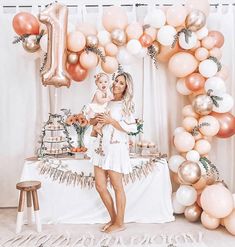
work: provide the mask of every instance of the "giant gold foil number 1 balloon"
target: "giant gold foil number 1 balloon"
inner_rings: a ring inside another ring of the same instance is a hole
[[[70,80],[69,75],[66,69],[67,45],[67,38],[66,40],[67,32],[68,10],[66,6],[58,3],[55,3],[50,5],[44,10],[39,14],[39,20],[46,25],[48,33],[47,58],[45,68],[41,73],[42,77],[42,81],[43,85],[53,85],[56,87],[66,86],[69,87],[70,85]]]

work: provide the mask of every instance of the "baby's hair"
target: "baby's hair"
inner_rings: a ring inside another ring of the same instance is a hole
[[[96,84],[100,78],[104,76],[106,76],[109,81],[109,76],[106,74],[102,72],[99,73],[94,76]]]

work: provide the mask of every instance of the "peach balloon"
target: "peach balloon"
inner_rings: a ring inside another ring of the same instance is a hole
[[[209,56],[209,52],[206,48],[202,47],[198,48],[195,52],[195,56],[197,60],[201,61],[206,60]]]
[[[214,117],[218,120],[220,127],[218,134],[217,132],[217,137],[223,138],[227,138],[233,136],[235,133],[235,117],[230,113],[229,112],[225,113],[218,113],[212,112],[210,115]]]
[[[203,226],[208,229],[212,230],[217,228],[218,226],[219,228],[220,223],[220,219],[216,218],[215,218],[211,216],[205,212],[203,211],[201,215],[201,221]]]
[[[146,28],[144,32],[146,34],[150,36],[152,36],[150,37],[154,40],[156,40],[157,34],[157,29],[153,27],[149,26],[151,27]]]
[[[167,9],[166,15],[167,23],[172,26],[176,27],[184,24],[187,14],[187,10],[184,6],[180,5],[173,5]]]
[[[81,66],[78,62],[77,64],[68,64],[67,68],[68,72],[72,79],[73,80],[79,82],[85,80],[86,76],[87,78],[88,72],[88,71],[82,67]]]
[[[161,62],[168,62],[171,57],[178,52],[182,50],[181,49],[178,43],[178,41],[175,46],[173,48],[170,46],[161,46],[160,51],[161,52],[157,55],[157,59]]]
[[[40,25],[38,19],[33,15],[27,12],[21,12],[17,14],[16,14],[13,19],[12,24],[15,31],[18,35],[29,34],[39,34],[39,27]]]
[[[229,73],[228,68],[224,65],[222,65],[222,69],[218,72],[217,73],[215,76],[217,76],[223,79],[224,81],[228,79]]]
[[[190,132],[196,127],[198,123],[197,119],[196,119],[193,117],[185,117],[182,122],[182,125],[186,131],[187,130],[189,132]]]
[[[67,37],[67,46],[68,50],[75,52],[79,52],[79,51],[83,50],[86,44],[86,40],[84,34],[79,31],[73,31],[75,32],[70,32]]]
[[[203,38],[201,42],[202,46],[205,48],[209,50],[213,48],[215,46],[216,42],[216,41],[213,37],[209,36],[208,36],[204,38]]]
[[[139,39],[140,37],[143,33],[143,28],[140,23],[136,22],[134,23],[132,23],[128,25],[126,29],[126,33],[128,40],[135,39]]]
[[[224,37],[222,33],[218,31],[209,31],[208,36],[213,37],[213,38],[215,41],[215,46],[219,48],[221,48],[223,46],[224,42]]]
[[[93,24],[87,23],[81,23],[77,26],[76,30],[82,32],[85,36],[92,35],[97,35],[97,31],[95,27],[96,26],[91,25]]]
[[[87,52],[85,51],[81,53],[79,60],[82,67],[86,69],[91,69],[97,66],[98,60],[98,58],[96,54],[92,52]]]
[[[232,213],[228,216],[225,218],[224,219],[224,225],[225,227],[228,231],[230,233],[233,235],[235,235],[235,209],[233,209]]]
[[[117,71],[118,67],[118,62],[116,58],[108,56],[105,57],[105,62],[102,61],[101,64],[101,66],[104,72],[110,74],[115,73],[113,72]]]
[[[209,55],[215,57],[219,60],[221,59],[222,55],[222,51],[219,49],[221,48],[216,47],[212,48],[209,52]]]
[[[203,135],[208,136],[214,136],[219,132],[220,126],[218,121],[215,117],[211,116],[205,116],[200,118],[198,123],[200,127],[200,131]],[[203,125],[203,123],[206,123],[210,125]]]
[[[201,139],[197,141],[196,141],[194,149],[201,155],[203,155],[209,153],[211,149],[211,145],[207,140]]]
[[[184,77],[194,72],[196,69],[198,65],[198,62],[193,55],[190,54],[185,52],[181,52],[174,54],[171,58],[168,64],[168,67],[171,73],[172,73],[177,77]]]
[[[202,175],[198,182],[192,185],[196,190],[200,190],[204,189],[207,185],[207,179],[203,176]],[[197,203],[200,199],[200,198],[198,195],[198,200]],[[201,206],[201,204],[197,204],[200,206]]]
[[[189,13],[191,11],[195,9],[202,11],[207,17],[209,15],[210,7],[209,2],[206,0],[187,0],[185,3],[185,7],[186,7]]]
[[[141,35],[140,39],[139,37],[139,42],[140,42],[142,46],[147,48],[147,47],[151,46],[151,45],[153,42],[153,40],[151,36],[147,34],[143,33],[145,34]]]
[[[179,185],[182,183],[177,173],[172,172],[171,175],[172,173],[171,177],[173,182]]]
[[[116,56],[118,52],[118,47],[114,44],[112,43],[108,43],[105,47],[105,51],[107,56]]]
[[[201,74],[197,73],[193,73],[193,74],[188,75],[185,80],[185,83],[189,90],[190,89],[192,91],[197,91],[203,88],[204,88],[205,83],[205,79]]]
[[[192,106],[193,105],[187,105],[183,107],[182,111],[182,115],[185,117],[191,117],[198,118],[199,116],[194,110]]]
[[[128,23],[128,19],[127,15],[125,11],[122,7],[118,6],[109,6],[104,12],[102,18],[102,22],[104,27],[108,32],[112,32],[115,29],[120,29],[124,30],[126,27]]]
[[[218,218],[223,218],[228,216],[232,211],[234,206],[233,202],[233,198],[232,194],[228,189],[223,186],[215,184],[216,185],[210,185],[206,187],[203,191],[201,195],[201,204],[204,211],[209,214],[213,217]]]
[[[177,134],[174,138],[174,144],[176,148],[179,152],[187,152],[189,151],[194,147],[195,141],[193,137],[190,133],[186,132],[181,133]]]

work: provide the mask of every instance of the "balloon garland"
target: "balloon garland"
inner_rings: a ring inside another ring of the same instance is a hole
[[[172,179],[180,185],[172,197],[174,213],[184,213],[186,218],[190,221],[195,221],[200,218],[203,225],[209,229],[215,229],[222,223],[230,233],[235,235],[235,211],[232,193],[221,182],[217,182],[219,176],[216,168],[208,158],[208,154],[211,149],[211,138],[215,136],[222,138],[227,138],[235,135],[235,118],[230,112],[233,106],[233,98],[226,92],[225,81],[229,75],[225,66],[220,63],[222,53],[220,48],[224,45],[224,38],[221,32],[213,30],[209,31],[205,25],[209,10],[209,3],[205,0],[187,0],[185,6],[178,5],[169,7],[165,12],[161,9],[153,9],[146,15],[142,24],[136,22],[128,23],[127,15],[122,7],[112,6],[105,9],[102,18],[104,30],[97,31],[93,26],[87,23],[80,23],[74,31],[66,33],[67,18],[66,7],[58,3],[51,4],[41,13],[39,19],[47,25],[47,29],[40,33],[40,24],[36,17],[28,13],[22,12],[17,14],[13,20],[13,27],[16,33],[21,36],[16,38],[15,43],[21,42],[26,51],[35,52],[40,48],[47,52],[41,71],[43,85],[65,86],[69,87],[71,79],[78,82],[85,80],[90,70],[99,64],[104,72],[111,74],[115,72],[120,64],[124,65],[133,63],[137,59],[149,55],[157,68],[157,62],[168,63],[168,70],[178,78],[176,88],[180,94],[189,96],[191,103],[185,106],[182,110],[183,119],[182,126],[175,129],[173,142],[178,154],[171,156],[169,160],[169,167],[172,172]],[[54,24],[55,12],[57,23]],[[58,34],[61,39],[58,43]]]

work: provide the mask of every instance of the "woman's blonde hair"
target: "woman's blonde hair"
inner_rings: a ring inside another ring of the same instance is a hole
[[[123,108],[122,110],[124,115],[128,116],[132,113],[134,113],[133,93],[133,81],[132,77],[129,73],[125,72],[121,72],[123,73],[119,73],[116,77],[115,75],[115,80],[120,76],[123,76],[125,78],[126,84],[126,88],[124,92],[123,99]],[[115,83],[115,81],[113,82]]]

